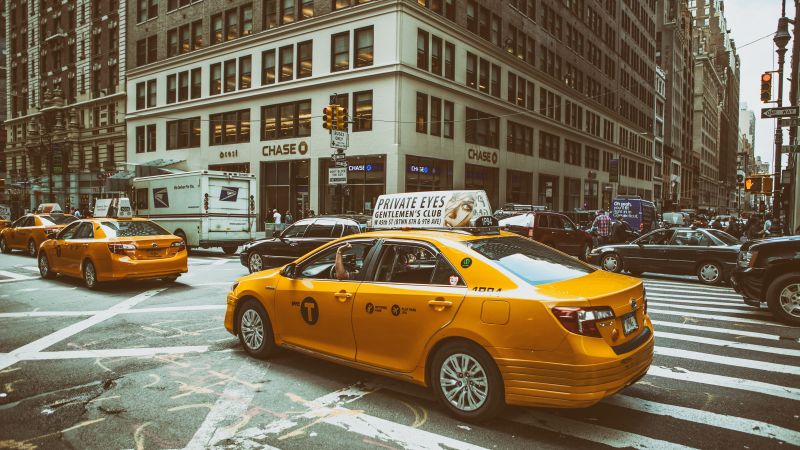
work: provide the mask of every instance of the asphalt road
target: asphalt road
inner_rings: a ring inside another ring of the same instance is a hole
[[[656,328],[656,357],[648,375],[638,383],[594,407],[582,410],[510,408],[502,417],[479,426],[459,422],[444,413],[425,389],[284,351],[269,361],[250,359],[222,326],[226,293],[235,279],[246,273],[237,258],[210,251],[191,256],[189,273],[170,286],[157,281],[114,284],[92,293],[71,279],[40,280],[34,260],[17,252],[0,256],[0,448],[85,448],[89,449],[262,448],[300,449],[333,448],[623,448],[784,448],[800,446],[800,329],[776,323],[767,312],[745,306],[729,287],[702,287],[688,279],[653,277],[646,279],[650,313]]]

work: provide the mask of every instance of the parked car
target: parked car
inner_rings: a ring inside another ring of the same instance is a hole
[[[499,221],[499,225],[507,230],[523,236],[529,237],[539,242],[568,254],[585,260],[592,248],[593,241],[591,235],[578,227],[565,215],[549,211],[535,211],[521,215],[513,216]]]
[[[283,230],[274,232],[272,237],[253,241],[246,243],[240,253],[240,261],[251,273],[274,267],[278,267],[290,262],[322,245],[341,237],[362,232],[366,227],[370,216],[362,215],[339,215],[335,216],[323,216],[298,220]]]
[[[503,207],[495,211],[493,215],[498,221],[507,218],[528,213],[534,211],[543,211],[547,209],[545,206],[540,206],[527,204],[509,203],[505,203]]]
[[[800,325],[800,236],[791,236],[745,242],[741,247],[731,281],[735,290],[742,295],[745,303],[757,307],[766,302],[773,315],[786,322],[795,325]]]
[[[701,282],[711,285],[718,284],[727,279],[735,266],[740,244],[736,238],[722,231],[710,229],[680,227],[655,230],[629,243],[603,246],[593,249],[589,256],[589,262],[600,265],[604,270],[617,273],[626,270],[637,276],[644,272],[684,275],[696,274]]]

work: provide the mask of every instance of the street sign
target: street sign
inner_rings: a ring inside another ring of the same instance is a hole
[[[347,167],[338,167],[334,168],[328,168],[328,184],[334,185],[337,184],[347,184]]]
[[[337,161],[341,161],[346,159],[346,155],[343,153],[335,153],[331,155],[331,157],[332,161],[336,162]]]
[[[779,120],[779,126],[784,127],[795,127],[800,126],[800,118],[784,118]]]
[[[330,144],[331,148],[337,148],[346,149],[348,146],[348,134],[346,131],[336,130],[332,130],[330,134],[331,139]]]
[[[792,107],[770,108],[762,108],[761,113],[761,118],[765,119],[774,118],[787,117],[791,117],[800,115],[800,107],[796,106],[790,106]]]
[[[783,145],[781,148],[781,152],[784,153],[796,153],[800,152],[800,144],[796,144],[792,145]]]
[[[334,162],[334,166],[340,168],[344,167],[345,169],[348,165],[346,160],[338,160]]]

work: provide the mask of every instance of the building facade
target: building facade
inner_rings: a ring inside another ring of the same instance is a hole
[[[128,63],[128,160],[134,165],[163,165],[186,170],[207,169],[254,172],[260,182],[259,211],[290,210],[296,218],[309,209],[318,213],[369,212],[381,193],[444,189],[485,189],[495,207],[510,202],[542,205],[558,210],[608,207],[614,194],[631,194],[653,199],[653,113],[655,106],[654,1],[571,2],[567,8],[562,1],[468,1],[346,0],[189,2],[150,0],[155,16],[128,10],[128,47],[137,51]],[[333,168],[329,134],[322,126],[322,109],[331,102],[348,108],[347,185],[330,184],[329,169]],[[612,159],[620,159],[620,182],[608,179]]]
[[[5,98],[8,114],[5,123],[7,142],[5,157],[8,183],[15,187],[11,191],[11,202],[17,214],[42,202],[55,201],[66,207],[90,208],[93,199],[106,194],[103,190],[106,176],[114,172],[125,157],[125,28],[127,2],[90,0],[4,0],[8,49],[8,94]]]

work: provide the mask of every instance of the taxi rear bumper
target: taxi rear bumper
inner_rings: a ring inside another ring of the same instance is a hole
[[[591,364],[572,364],[539,360],[524,360],[516,358],[494,357],[504,381],[506,403],[511,405],[571,408],[582,408],[590,406],[636,382],[647,373],[653,358],[654,339],[651,332],[648,340],[630,353],[623,354],[616,358],[606,358],[605,361]]]
[[[177,275],[188,272],[188,264],[185,250],[172,257],[160,259],[153,259],[149,260],[141,259],[132,259],[128,257],[112,257],[110,263],[110,271],[106,274],[108,280],[139,279],[157,278]]]

